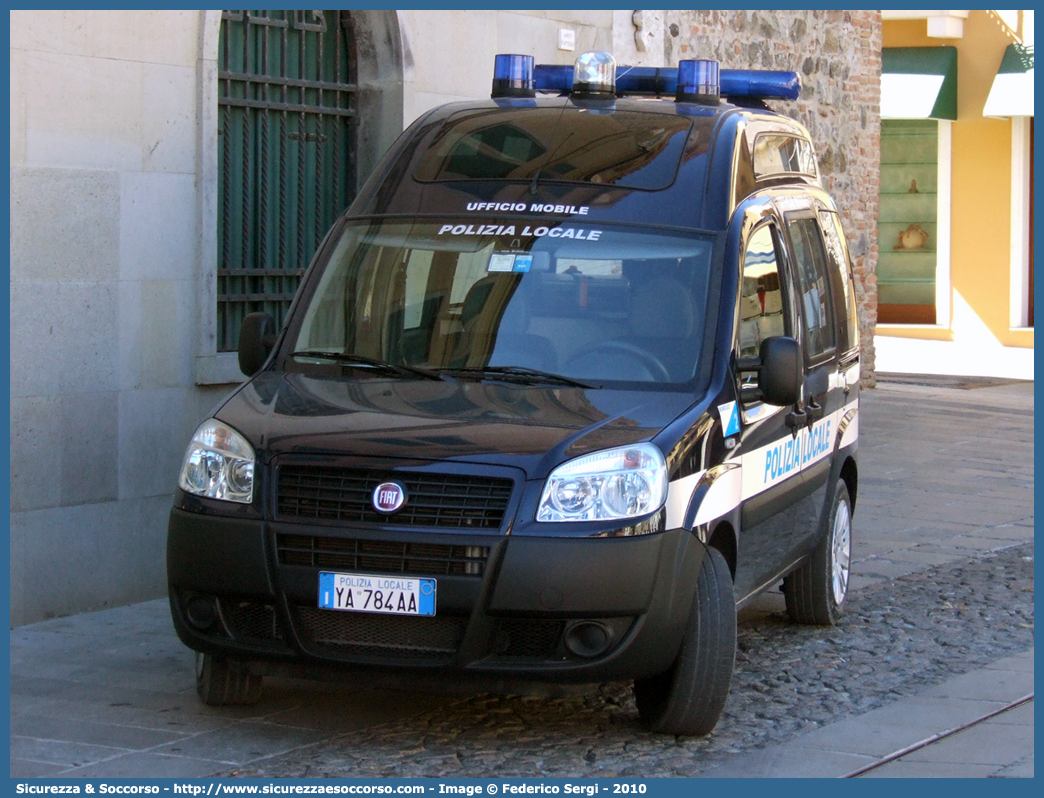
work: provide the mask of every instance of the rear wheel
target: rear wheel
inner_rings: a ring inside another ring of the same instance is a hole
[[[731,684],[736,648],[736,613],[731,573],[723,554],[709,547],[702,563],[696,594],[680,652],[672,668],[667,672],[648,679],[636,680],[634,687],[636,702],[642,723],[652,731],[672,734],[705,735],[714,728],[723,710]]]
[[[240,663],[196,651],[195,668],[197,693],[204,704],[211,706],[236,705],[253,705],[259,701],[262,687],[262,677],[251,673]]]
[[[847,594],[850,575],[852,514],[849,494],[844,480],[838,479],[828,519],[828,532],[817,545],[810,560],[785,578],[783,588],[788,614],[792,622],[817,625],[835,625],[840,619]]]

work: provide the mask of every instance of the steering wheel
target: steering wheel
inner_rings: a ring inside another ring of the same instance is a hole
[[[583,358],[596,353],[602,352],[623,355],[642,365],[657,382],[670,382],[671,378],[667,369],[661,361],[649,351],[630,342],[617,340],[606,340],[592,343],[583,347],[569,359],[565,373],[573,373],[573,369],[568,368]]]

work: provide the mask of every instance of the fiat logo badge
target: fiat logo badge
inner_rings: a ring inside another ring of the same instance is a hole
[[[373,491],[372,500],[373,507],[379,512],[385,514],[391,514],[397,512],[406,502],[407,497],[405,487],[397,482],[385,482],[378,485]]]

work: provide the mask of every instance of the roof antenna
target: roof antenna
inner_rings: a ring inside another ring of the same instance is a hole
[[[569,133],[544,160],[542,164],[537,169],[530,185],[529,192],[531,196],[535,196],[537,192],[539,178],[544,165],[550,162],[550,161],[568,138],[572,136],[572,132]],[[564,100],[561,111],[549,138],[549,143],[554,141],[554,137],[560,125],[561,120],[568,104],[568,100]]]

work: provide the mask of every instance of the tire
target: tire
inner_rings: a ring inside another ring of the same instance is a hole
[[[207,706],[252,705],[259,701],[262,688],[262,677],[249,672],[242,664],[208,654],[196,652],[195,658],[196,688],[200,698]]]
[[[716,549],[708,548],[701,567],[697,589],[681,649],[671,670],[657,676],[635,681],[634,692],[641,721],[650,731],[684,735],[704,735],[713,730],[724,708],[729,691],[733,672],[737,639],[735,602],[731,574],[724,556]]]
[[[837,624],[843,612],[850,577],[852,508],[845,480],[838,479],[828,517],[827,532],[816,546],[809,561],[784,578],[783,590],[788,614],[792,622],[803,624],[832,626]]]

